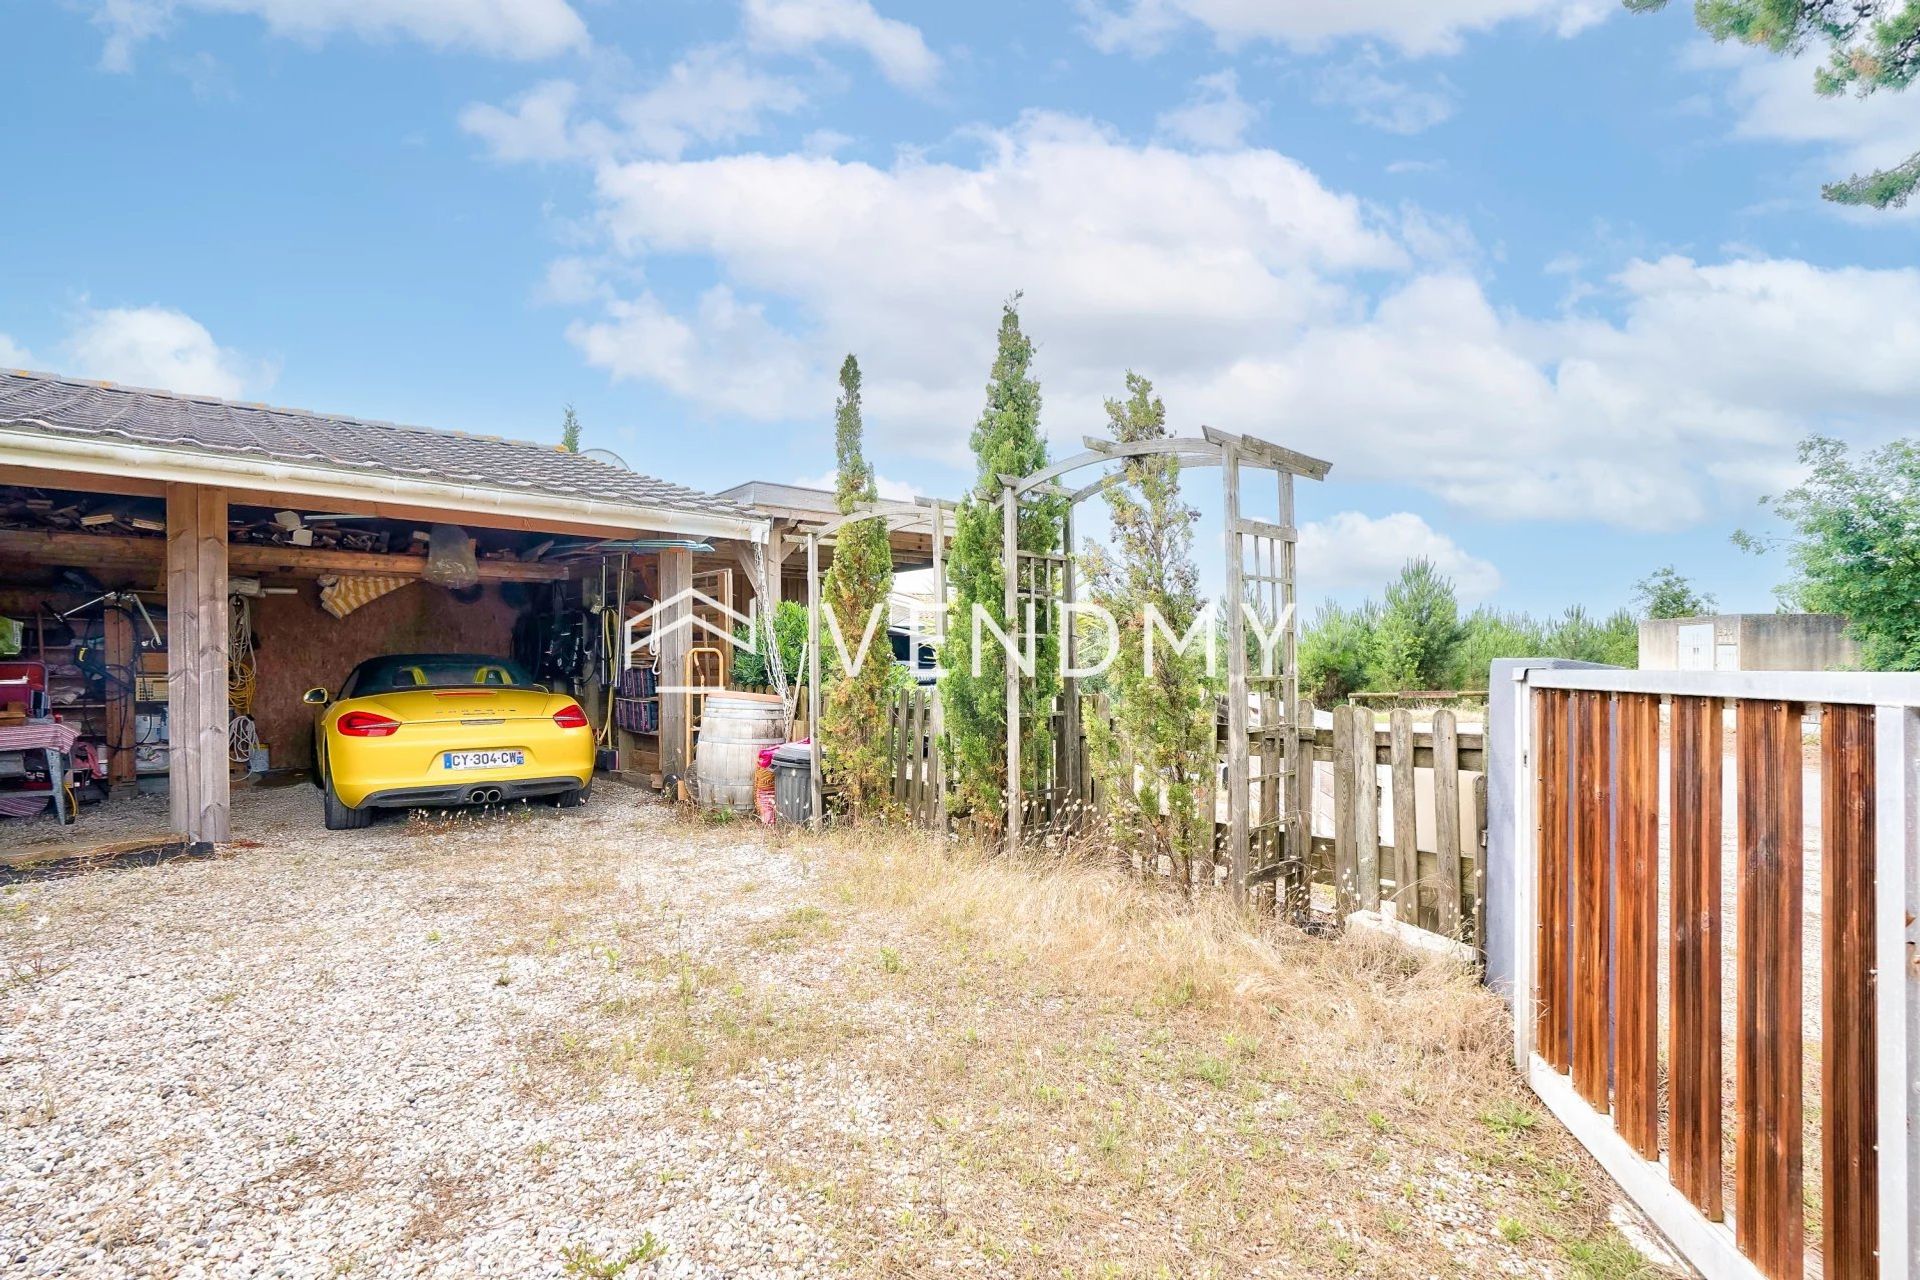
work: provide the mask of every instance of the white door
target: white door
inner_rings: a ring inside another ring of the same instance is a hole
[[[1677,630],[1677,667],[1681,671],[1713,670],[1715,666],[1714,624],[1710,623],[1681,625]]]

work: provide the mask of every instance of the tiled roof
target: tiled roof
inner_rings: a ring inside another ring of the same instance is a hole
[[[734,502],[594,459],[529,442],[78,380],[40,373],[0,370],[0,426],[71,439],[115,439],[146,446],[385,474],[412,479],[513,492],[554,495],[729,518],[752,519],[752,512]]]

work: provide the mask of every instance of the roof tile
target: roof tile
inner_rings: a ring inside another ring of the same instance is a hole
[[[475,487],[534,492],[731,518],[754,518],[738,503],[556,448],[523,441],[136,388],[22,371],[0,371],[0,425],[68,438],[119,438],[133,443],[426,478]]]

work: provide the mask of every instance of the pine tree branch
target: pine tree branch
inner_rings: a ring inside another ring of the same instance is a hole
[[[1889,169],[1863,175],[1854,175],[1844,181],[1827,184],[1822,188],[1822,195],[1828,200],[1838,204],[1871,207],[1880,210],[1903,207],[1920,183],[1920,153],[1916,153],[1901,164]]]

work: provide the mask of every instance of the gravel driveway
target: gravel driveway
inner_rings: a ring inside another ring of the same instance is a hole
[[[1301,996],[1236,1014],[1184,980],[1127,991],[1046,961],[1055,891],[1034,892],[1018,935],[993,916],[1027,882],[1005,869],[962,910],[889,900],[886,840],[866,844],[866,880],[834,870],[832,850],[754,828],[692,822],[633,790],[606,784],[587,808],[447,821],[387,819],[366,832],[326,833],[310,787],[239,793],[236,842],[216,858],[12,886],[0,903],[0,1275],[77,1277],[1058,1275],[1639,1275],[1639,1261],[1607,1227],[1611,1190],[1503,1071],[1498,1006],[1467,982],[1391,955],[1281,938],[1274,971]],[[937,850],[919,864],[931,893],[946,873]]]
[[[822,1257],[827,1246],[792,1214],[755,1155],[728,1135],[651,1120],[669,1106],[670,1082],[611,1081],[583,1096],[546,1093],[522,1050],[599,991],[623,944],[542,954],[566,907],[541,901],[579,870],[563,849],[596,851],[594,872],[655,938],[710,960],[734,921],[779,913],[779,894],[798,874],[785,856],[717,857],[705,843],[675,838],[671,816],[610,785],[585,812],[528,811],[523,819],[470,822],[441,831],[398,820],[349,836],[321,831],[317,794],[305,787],[242,795],[242,828],[260,844],[219,861],[94,874],[9,892],[4,940],[16,976],[0,1003],[0,1103],[7,1127],[0,1162],[0,1260],[26,1275],[521,1275],[553,1272],[556,1259],[617,1259],[653,1236],[675,1242],[661,1274],[728,1273]]]

